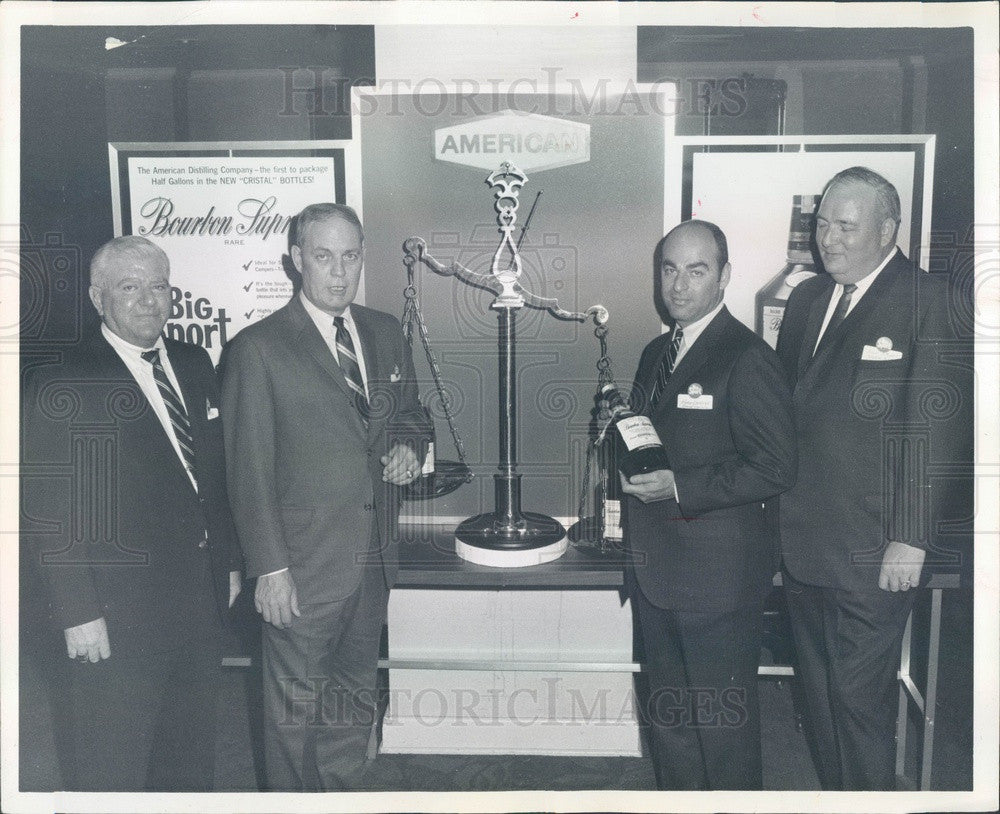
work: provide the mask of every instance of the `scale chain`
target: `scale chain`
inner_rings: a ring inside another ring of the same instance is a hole
[[[464,445],[457,431],[450,407],[450,399],[443,385],[440,369],[431,347],[428,334],[420,310],[415,288],[411,282],[404,294],[407,300],[403,318],[409,340],[412,345],[412,324],[416,323],[438,396],[441,402],[444,413],[460,462],[465,466],[466,462]]]

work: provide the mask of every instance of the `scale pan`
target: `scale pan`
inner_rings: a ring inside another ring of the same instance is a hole
[[[456,490],[465,483],[471,481],[473,476],[468,466],[462,462],[446,460],[435,460],[435,472],[419,478],[413,482],[401,488],[401,495],[403,499],[412,501],[427,500],[448,495]]]

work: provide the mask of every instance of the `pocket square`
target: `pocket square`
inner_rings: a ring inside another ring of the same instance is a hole
[[[212,406],[210,401],[206,398],[206,420],[212,420],[218,418],[219,414],[218,409]]]
[[[893,350],[883,350],[875,346],[869,345],[863,345],[861,361],[892,361],[901,359],[903,355],[901,351]]]
[[[399,382],[401,380],[401,376],[398,365],[394,367],[393,371],[390,375],[389,379],[391,383]]]

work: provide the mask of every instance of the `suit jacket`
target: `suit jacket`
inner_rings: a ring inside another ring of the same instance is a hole
[[[946,277],[924,273],[897,251],[853,310],[812,355],[835,284],[827,274],[802,282],[790,295],[776,349],[792,384],[800,461],[798,482],[780,498],[780,530],[785,568],[802,583],[859,591],[875,591],[885,545],[894,540],[925,549],[931,544],[935,496],[928,466],[932,460],[955,461],[971,423],[971,391],[968,362],[951,363],[943,352],[948,344],[957,351],[949,316],[950,299]],[[881,338],[891,340],[892,354],[881,355],[873,349]]]
[[[795,480],[796,460],[789,390],[776,356],[767,344],[722,308],[679,362],[650,416],[663,442],[676,480],[679,503],[672,499],[646,504],[629,495],[626,505],[626,538],[635,558],[634,578],[650,602],[664,608],[695,611],[724,611],[758,601],[769,587],[774,571],[774,542],[764,520],[763,502],[788,488]],[[667,333],[652,341],[644,350],[635,376],[638,400],[651,391],[659,363],[671,340]],[[712,398],[712,409],[679,408],[677,399],[696,383],[702,386],[702,399]]]
[[[393,316],[358,305],[350,306],[366,363],[371,412],[367,428],[359,413],[343,373],[297,295],[284,308],[242,331],[233,341],[225,363],[223,394],[227,452],[230,462],[230,495],[250,577],[290,568],[300,603],[332,602],[348,597],[357,586],[363,565],[378,563],[379,552],[390,586],[397,572],[398,489],[382,482],[380,459],[395,442],[410,443],[422,455],[431,432],[419,403],[411,353],[398,321]]]
[[[226,492],[223,434],[218,412],[219,401],[215,371],[204,349],[167,339],[163,340],[189,415],[197,469],[198,491],[194,488],[161,423],[121,358],[99,331],[57,364],[30,370],[23,400],[22,503],[22,539],[27,556],[43,582],[54,622],[61,630],[104,616],[113,654],[130,655],[178,646],[228,610],[229,572],[242,566]]]

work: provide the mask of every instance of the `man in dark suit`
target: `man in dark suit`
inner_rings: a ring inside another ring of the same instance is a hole
[[[22,532],[26,554],[45,586],[51,613],[64,635],[71,666],[72,721],[77,778],[69,787],[87,791],[212,790],[213,783],[216,707],[221,674],[222,621],[240,589],[240,558],[226,493],[223,441],[215,371],[205,350],[161,337],[170,309],[169,263],[163,251],[144,238],[128,236],[112,240],[97,251],[91,263],[90,299],[103,320],[102,329],[55,365],[35,367],[24,393],[23,503],[29,524]]]
[[[796,464],[789,392],[775,354],[763,341],[730,315],[722,300],[731,273],[725,236],[716,225],[703,221],[687,221],[671,230],[658,246],[660,294],[674,324],[644,349],[637,371],[635,391],[664,444],[671,468],[621,479],[627,497],[626,539],[634,558],[631,594],[645,646],[650,695],[647,707],[658,788],[665,789],[758,789],[762,786],[757,678],[764,599],[774,572],[774,554],[761,503],[788,488],[794,480]]]
[[[386,617],[388,593],[396,574],[398,496],[395,489],[416,479],[430,432],[419,404],[410,349],[396,318],[353,303],[363,268],[363,230],[354,209],[339,204],[315,204],[297,216],[290,257],[302,278],[301,291],[283,308],[237,335],[225,365],[223,399],[228,453],[231,457],[230,493],[250,576],[257,578],[255,602],[264,619],[265,762],[269,788],[287,790],[354,790],[364,785],[364,760],[376,706],[375,685],[380,634]]]
[[[922,272],[895,246],[901,211],[897,191],[886,179],[866,168],[854,167],[838,173],[826,186],[816,217],[816,242],[827,273],[801,283],[790,296],[776,349],[793,385],[800,467],[797,484],[780,499],[780,523],[786,595],[807,704],[807,718],[821,783],[826,790],[894,790],[894,731],[900,643],[931,540],[929,520],[936,496],[929,488],[926,456],[951,463],[964,427],[957,417],[972,399],[961,365],[946,364],[940,345],[950,339],[948,280]]]

